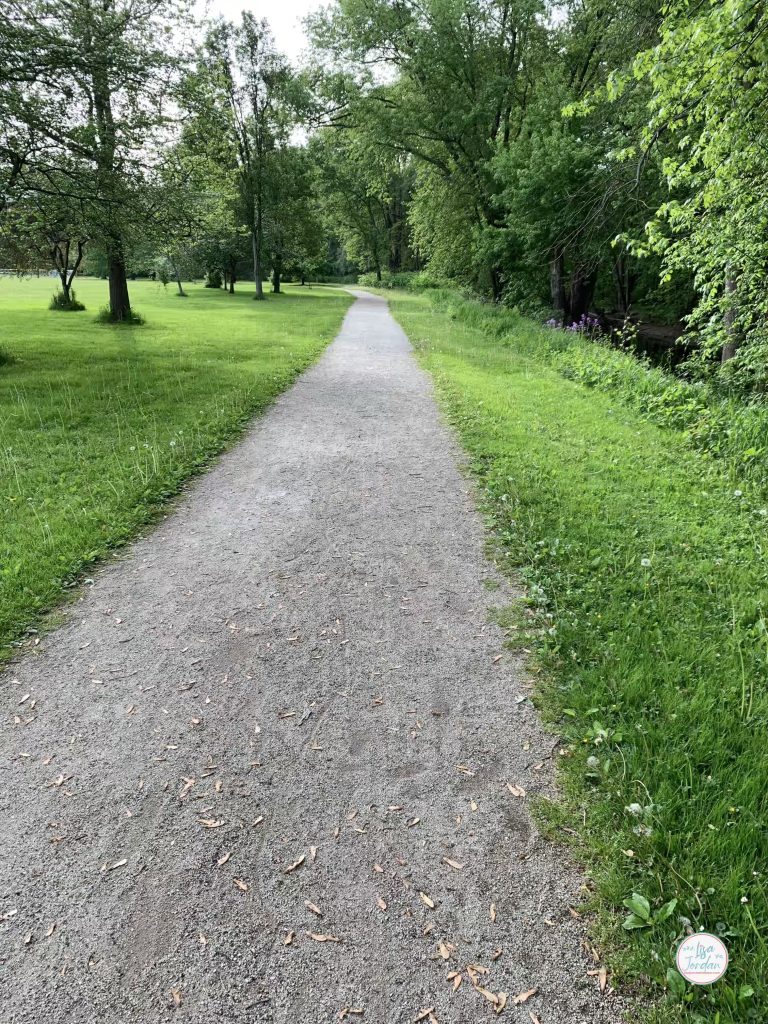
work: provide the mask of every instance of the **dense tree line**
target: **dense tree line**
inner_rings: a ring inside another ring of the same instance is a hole
[[[261,300],[268,277],[277,292],[286,275],[302,280],[319,273],[424,271],[420,280],[450,280],[529,313],[568,324],[595,308],[622,316],[632,312],[668,323],[684,318],[698,345],[698,368],[711,370],[723,359],[722,379],[761,387],[768,355],[766,270],[767,174],[763,141],[767,13],[755,0],[711,2],[581,0],[550,6],[539,0],[340,0],[309,21],[313,57],[306,68],[294,69],[276,47],[267,24],[246,13],[239,22],[194,23],[181,5],[166,0],[6,0],[0,15],[0,261],[22,268],[45,261],[58,271],[65,306],[77,271],[97,258],[109,282],[110,316],[130,320],[129,271],[149,265],[178,283],[194,272],[231,291],[247,276]]]

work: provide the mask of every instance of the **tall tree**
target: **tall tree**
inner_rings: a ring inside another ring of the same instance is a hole
[[[52,192],[82,206],[90,235],[107,253],[111,317],[118,322],[132,318],[127,282],[126,252],[133,238],[139,237],[158,216],[158,194],[152,179],[162,158],[163,146],[170,121],[164,107],[180,66],[176,45],[183,6],[173,0],[6,0],[0,12],[0,48],[8,60],[0,93],[0,155],[5,162],[5,205],[26,191]]]
[[[637,58],[634,75],[649,82],[653,91],[644,142],[648,150],[666,142],[664,169],[670,194],[649,226],[647,245],[662,255],[665,275],[677,277],[693,268],[699,300],[689,322],[702,343],[704,359],[720,354],[726,363],[739,353],[728,373],[742,376],[746,385],[768,388],[768,291],[766,287],[768,203],[768,158],[766,154],[766,110],[768,106],[768,9],[762,4],[747,0],[692,5],[681,0],[672,0],[665,6],[660,42]],[[614,91],[622,92],[627,80],[618,80]]]
[[[198,136],[205,147],[213,145],[221,151],[226,165],[232,168],[237,185],[241,214],[250,234],[256,300],[264,299],[265,220],[276,151],[287,144],[293,124],[292,91],[292,72],[284,56],[277,51],[267,21],[257,21],[250,12],[244,12],[239,26],[219,19],[211,27],[202,50],[198,70],[188,90],[191,107],[201,126]]]
[[[503,218],[491,162],[498,150],[508,147],[520,132],[531,89],[533,66],[544,54],[547,32],[544,22],[544,4],[538,0],[384,0],[340,0],[336,7],[314,19],[314,37],[325,64],[354,83],[335,122],[354,126],[376,144],[396,153],[408,153],[430,172],[421,182],[439,179],[462,208],[471,227],[456,273],[465,272],[499,299],[504,288],[504,271],[493,249],[475,247],[476,232],[502,226]],[[451,235],[452,224],[430,216],[431,233]],[[433,196],[420,190],[414,199],[417,207],[423,198],[429,206]],[[434,239],[446,252],[450,251],[449,237]]]

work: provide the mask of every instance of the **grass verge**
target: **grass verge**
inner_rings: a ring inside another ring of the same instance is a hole
[[[560,771],[564,802],[542,810],[554,832],[562,825],[578,832],[577,847],[593,879],[597,933],[608,955],[613,979],[627,987],[650,985],[655,999],[647,1017],[657,1021],[743,1022],[768,1020],[768,901],[766,897],[768,758],[766,752],[768,647],[765,498],[758,488],[739,487],[736,467],[692,447],[684,431],[658,427],[616,395],[588,389],[560,373],[565,363],[542,327],[507,314],[504,330],[493,330],[494,313],[473,303],[402,294],[392,297],[391,308],[410,338],[469,454],[496,540],[511,569],[526,583],[528,607],[510,630],[510,642],[534,648],[541,681],[538,699],[544,715],[564,737]],[[722,936],[732,958],[725,978],[709,988],[688,986],[674,971],[675,948],[689,926]],[[631,918],[625,899],[642,908],[633,893],[648,901],[648,920]]]
[[[144,327],[104,326],[93,321],[106,289],[103,281],[79,280],[77,292],[89,311],[64,314],[47,309],[52,280],[5,278],[0,285],[0,383],[0,662],[25,630],[39,623],[40,614],[53,606],[86,567],[135,534],[188,478],[242,433],[250,418],[260,412],[308,366],[336,333],[351,298],[340,290],[292,288],[257,305],[247,289],[235,295],[191,285],[187,301],[179,302],[172,289],[148,282],[131,282],[131,298],[146,320]]]

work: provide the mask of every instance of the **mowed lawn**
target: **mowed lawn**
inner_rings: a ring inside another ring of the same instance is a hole
[[[188,478],[241,433],[247,423],[313,361],[338,330],[352,298],[338,289],[292,287],[260,304],[252,301],[252,288],[241,287],[235,295],[188,284],[188,299],[177,297],[174,286],[131,281],[132,304],[147,320],[140,328],[97,325],[93,318],[106,300],[106,282],[86,278],[76,283],[77,297],[87,305],[86,312],[52,312],[46,308],[56,283],[52,280],[0,277],[0,660],[92,562],[133,535]]]
[[[547,355],[547,331],[521,318],[509,332],[495,335],[477,327],[494,313],[456,298],[436,308],[424,297],[401,295],[391,305],[435,381],[444,406],[469,453],[501,552],[527,585],[527,609],[514,609],[509,620],[510,642],[534,653],[540,705],[562,737],[559,760],[566,803],[544,810],[553,832],[576,844],[594,879],[599,934],[610,954],[611,978],[652,979],[660,1004],[648,1012],[655,1021],[743,1022],[768,1020],[768,633],[767,496],[753,493],[722,465],[690,450],[679,432],[657,428],[613,397],[563,378]],[[675,947],[688,927],[721,935],[731,953],[726,977],[710,987],[694,988],[673,973]],[[632,919],[623,902],[636,893],[649,902],[647,919]],[[510,743],[523,742],[510,725]]]

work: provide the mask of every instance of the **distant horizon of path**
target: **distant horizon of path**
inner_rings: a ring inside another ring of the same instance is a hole
[[[4,701],[2,870],[0,874],[0,1004],[6,1024],[153,1024],[170,1020],[195,1024],[326,1024],[345,1019],[377,1024],[469,1024],[496,1019],[543,1024],[619,1024],[625,1004],[609,990],[602,994],[584,946],[583,923],[573,915],[584,880],[562,851],[540,836],[527,809],[531,797],[553,795],[553,739],[540,725],[524,669],[488,612],[516,597],[485,556],[485,536],[458,444],[441,418],[430,383],[382,297],[354,290],[355,300],[334,343],[207,473],[191,482],[162,523],[98,571],[62,625],[0,674]]]

